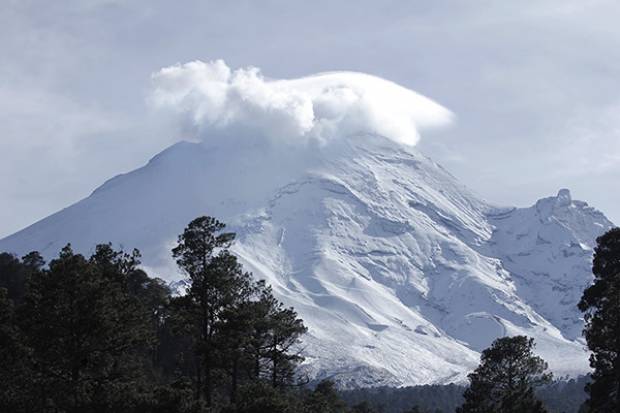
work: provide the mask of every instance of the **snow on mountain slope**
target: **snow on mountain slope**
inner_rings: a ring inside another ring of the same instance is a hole
[[[126,248],[138,247],[151,274],[174,280],[179,278],[169,252],[182,228],[194,217],[207,214],[225,221],[239,235],[234,250],[257,278],[265,278],[284,302],[295,307],[310,329],[304,341],[306,360],[304,368],[315,377],[332,376],[343,385],[402,385],[461,381],[478,362],[479,351],[504,334],[525,334],[535,337],[541,354],[558,374],[587,372],[587,357],[579,334],[582,324],[575,306],[583,289],[590,281],[590,259],[595,237],[613,225],[599,212],[571,198],[566,190],[529,208],[496,208],[477,198],[444,169],[409,146],[400,145],[379,136],[368,134],[337,140],[328,145],[272,147],[264,142],[235,141],[175,144],[151,160],[146,166],[108,181],[87,198],[1,241],[0,250],[23,254],[35,248],[51,259],[66,242],[87,254],[96,243],[108,241]]]
[[[587,275],[591,272],[590,260],[597,236],[613,226],[602,213],[580,201],[573,201],[568,189],[561,189],[557,196],[541,199],[532,208],[514,209],[489,214],[489,221],[496,229],[489,243],[492,253],[501,258],[504,266],[511,274],[520,295],[530,302],[536,311],[561,330],[565,337],[572,340],[580,338],[583,325],[576,304],[592,279]]]

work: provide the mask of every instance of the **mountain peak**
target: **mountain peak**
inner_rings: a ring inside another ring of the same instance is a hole
[[[572,199],[571,194],[569,189],[563,188],[561,189],[560,189],[556,197],[556,205],[561,206],[567,206],[571,204],[572,203]]]

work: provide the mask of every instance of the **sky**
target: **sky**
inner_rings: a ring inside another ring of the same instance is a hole
[[[291,79],[327,71],[357,71],[387,79],[430,98],[453,112],[451,126],[423,133],[417,148],[451,171],[462,182],[493,204],[527,206],[566,187],[578,198],[603,211],[613,221],[620,224],[620,52],[620,3],[611,0],[451,1],[424,0],[414,1],[260,1],[71,0],[55,2],[24,0],[1,0],[0,19],[0,221],[1,238],[85,197],[108,178],[138,168],[164,148],[184,137],[165,112],[152,110],[153,74],[166,67],[198,60],[206,62],[222,59],[230,68],[258,67],[266,78]]]

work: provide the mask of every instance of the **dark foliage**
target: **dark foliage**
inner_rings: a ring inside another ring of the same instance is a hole
[[[535,388],[551,381],[551,375],[546,373],[547,365],[543,360],[533,354],[534,340],[525,336],[502,337],[494,341],[491,347],[482,352],[481,363],[477,369],[468,376],[470,380],[470,386],[464,393],[464,403],[457,411],[461,413],[494,413],[547,412],[542,403],[533,392]]]
[[[590,364],[594,371],[592,375],[592,382],[586,387],[590,397],[587,406],[589,412],[620,412],[620,228],[614,228],[597,239],[597,246],[595,250],[593,264],[594,283],[585,290],[578,307],[585,312],[586,325],[584,332],[588,345],[592,353],[590,360]]]
[[[464,387],[453,384],[446,385],[423,385],[399,388],[389,387],[380,387],[369,389],[360,389],[350,390],[342,392],[342,397],[349,405],[354,406],[365,402],[371,406],[375,411],[383,413],[406,413],[420,412],[418,413],[454,412],[456,408],[462,404]]]
[[[292,399],[295,365],[303,359],[292,350],[306,329],[293,309],[284,307],[263,282],[255,282],[227,249],[235,235],[222,232],[224,225],[211,218],[203,217],[193,220],[180,237],[173,254],[191,281],[186,295],[174,298],[163,281],[149,276],[139,268],[139,252],[129,254],[115,250],[108,244],[99,245],[90,258],[74,253],[68,244],[47,267],[38,253],[31,253],[21,259],[9,254],[0,254],[0,404],[1,412],[209,412],[296,411],[293,404],[305,397],[305,392]]]
[[[536,395],[543,403],[549,412],[554,413],[577,413],[585,401],[587,397],[585,390],[586,385],[590,382],[590,376],[582,376],[576,379],[570,379],[566,378],[562,380],[557,380],[547,385],[541,387],[537,390]]]
[[[178,246],[172,250],[179,266],[189,277],[190,285],[186,295],[175,300],[175,329],[191,341],[191,354],[187,354],[194,362],[194,371],[190,373],[195,389],[196,399],[205,403],[209,407],[226,402],[235,405],[240,385],[247,382],[258,382],[267,378],[273,388],[288,385],[294,381],[294,365],[303,359],[295,354],[290,353],[292,347],[306,330],[302,322],[293,309],[285,308],[273,296],[263,282],[254,282],[249,273],[244,272],[236,257],[227,250],[234,238],[234,234],[222,232],[225,225],[210,217],[200,217],[191,222],[179,238]],[[227,401],[220,400],[227,393]]]
[[[350,409],[352,413],[377,413],[380,411],[372,405],[372,404],[367,401],[363,401],[359,403],[354,405]]]
[[[341,395],[348,405],[353,406],[365,403],[377,412],[384,413],[435,413],[439,412],[452,413],[463,403],[463,395],[465,387],[452,384],[446,385],[423,385],[399,388],[389,387],[380,387],[369,389],[359,389],[343,391]],[[576,413],[587,397],[583,387],[591,380],[586,375],[576,379],[565,378],[537,388],[536,394],[550,413]]]
[[[12,301],[8,299],[8,294],[6,289],[0,287],[0,381],[3,385],[0,388],[0,411],[24,411],[27,407],[21,390],[25,388],[25,380],[28,376],[25,368],[24,361],[28,356],[27,350],[23,344],[23,339],[18,329],[15,324],[15,319],[14,306]]]
[[[26,284],[30,274],[38,272],[44,266],[44,261],[38,252],[31,252],[21,260],[13,255],[8,253],[0,253],[0,289],[4,288],[7,294],[7,298],[18,304],[22,302],[26,289]]]
[[[305,411],[308,413],[345,413],[348,411],[347,406],[344,401],[343,402],[335,388],[334,383],[330,381],[321,381],[311,393],[306,397],[305,406]]]
[[[87,411],[113,411],[134,403],[140,398],[145,378],[145,354],[152,345],[154,337],[150,328],[148,310],[137,295],[132,294],[128,287],[130,280],[136,271],[137,257],[114,252],[108,245],[100,245],[89,260],[71,250],[70,246],[64,247],[58,258],[50,262],[49,268],[30,274],[23,303],[18,309],[16,320],[28,352],[27,362],[28,374],[27,386],[31,411],[44,411],[53,410],[70,412]]]

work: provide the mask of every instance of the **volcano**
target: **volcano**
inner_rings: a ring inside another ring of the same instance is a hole
[[[270,282],[278,298],[295,308],[310,330],[301,343],[306,359],[302,367],[312,378],[330,377],[344,387],[459,382],[478,364],[479,352],[499,336],[523,334],[536,338],[537,351],[558,375],[587,373],[588,359],[580,333],[584,323],[576,306],[582,292],[592,279],[590,268],[595,238],[613,225],[604,215],[584,202],[573,200],[567,189],[525,208],[499,207],[477,197],[447,171],[409,145],[400,144],[375,134],[354,134],[325,145],[268,145],[264,141],[180,142],[163,151],[138,170],[112,178],[86,198],[0,241],[0,250],[21,254],[37,249],[49,260],[68,242],[78,252],[91,253],[97,243],[112,242],[116,247],[140,249],[148,273],[174,282],[182,278],[171,257],[170,250],[187,223],[199,215],[215,216],[238,234],[233,249],[253,276]]]

